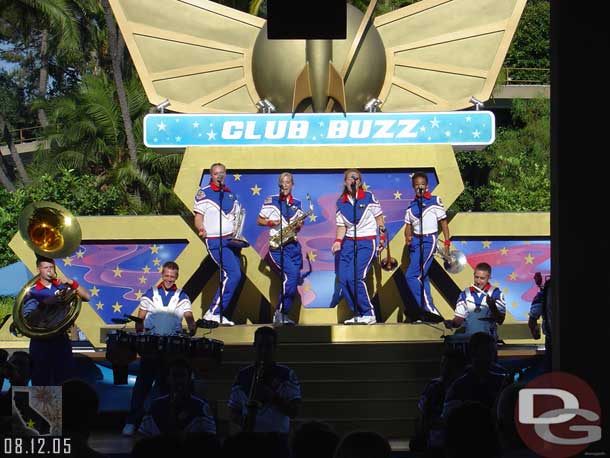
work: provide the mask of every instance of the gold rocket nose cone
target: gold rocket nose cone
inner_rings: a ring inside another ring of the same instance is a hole
[[[271,101],[279,112],[291,112],[295,80],[303,70],[306,62],[306,40],[268,40],[266,25],[261,30],[254,46],[252,60],[252,74],[258,95]],[[368,28],[345,81],[346,112],[361,112],[365,103],[370,99],[378,96],[386,75],[386,63],[384,43],[372,23]],[[364,15],[353,6],[347,4],[347,36],[345,40],[332,40],[332,64],[338,71],[342,68],[361,21]],[[299,111],[311,111],[311,100],[300,106]],[[340,107],[335,105],[336,111],[342,111]]]

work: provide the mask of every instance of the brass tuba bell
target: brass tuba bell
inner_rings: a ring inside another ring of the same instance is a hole
[[[82,234],[80,226],[74,215],[61,205],[46,201],[37,201],[25,207],[19,217],[18,224],[20,234],[30,248],[39,255],[51,258],[59,258],[71,255],[80,245]],[[28,291],[34,286],[41,276],[36,275],[22,287],[16,298],[12,313],[14,326],[19,333],[28,337],[43,338],[51,337],[66,331],[76,319],[80,311],[82,300],[75,290],[68,288],[61,290],[48,304],[30,313],[24,313],[24,308]]]
[[[467,263],[467,259],[464,253],[458,250],[452,250],[448,256],[445,252],[445,248],[442,241],[439,239],[437,239],[436,254],[443,259],[443,265],[446,271],[452,274],[460,273],[465,267]]]

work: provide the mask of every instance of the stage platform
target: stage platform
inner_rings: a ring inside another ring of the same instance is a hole
[[[412,433],[417,415],[417,402],[427,382],[438,375],[441,355],[446,345],[442,336],[451,335],[441,324],[409,324],[403,323],[365,326],[313,325],[276,328],[280,338],[275,360],[292,368],[300,381],[303,399],[299,414],[293,422],[293,429],[306,421],[315,420],[326,422],[341,435],[354,430],[369,430],[378,432],[391,441],[395,458],[408,456],[408,440]],[[90,440],[92,448],[112,456],[127,456],[137,439],[121,436],[139,363],[138,359],[129,365],[128,384],[114,386],[111,367],[104,348],[94,348],[85,342],[75,342],[73,350],[79,364],[81,376],[94,386],[100,399],[100,414]],[[254,360],[253,337],[258,325],[237,325],[209,330],[199,329],[196,336],[220,340],[224,343],[221,362],[198,376],[194,383],[195,393],[209,401],[217,419],[218,434],[223,438],[238,431],[230,422],[227,401],[234,379],[240,369]],[[522,338],[525,324],[500,326],[502,342],[498,345],[498,356],[501,364],[509,370],[518,369],[526,382],[528,375],[534,376],[544,353],[543,342]],[[103,329],[104,333],[121,327]]]

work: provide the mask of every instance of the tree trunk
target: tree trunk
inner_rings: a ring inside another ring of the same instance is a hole
[[[46,99],[49,70],[48,42],[49,38],[47,29],[43,29],[41,35],[40,55],[41,65],[39,76],[38,94],[41,99]],[[39,122],[42,127],[47,127],[49,123],[46,113],[43,108],[38,108],[37,113]]]
[[[15,145],[13,141],[12,136],[9,130],[9,125],[1,112],[0,114],[0,130],[2,130],[4,138],[7,144],[12,158],[15,164],[17,172],[19,176],[23,183],[28,184],[32,182],[29,176],[26,171],[20,156],[16,149]]]
[[[102,4],[105,12],[105,17],[108,34],[109,48],[117,93],[120,108],[124,126],[126,138],[130,159],[137,168],[137,158],[136,145],[131,118],[130,117],[125,88],[123,82],[121,66],[119,59],[119,51],[118,47],[119,43],[116,23],[112,14],[108,0],[102,0]]]
[[[4,163],[3,159],[1,164],[0,162],[0,183],[10,192],[14,192],[16,189],[5,170]]]

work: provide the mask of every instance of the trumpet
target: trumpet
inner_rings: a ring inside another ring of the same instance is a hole
[[[435,254],[443,259],[443,265],[446,271],[452,274],[460,273],[465,267],[467,263],[467,259],[464,253],[458,250],[454,250],[447,254],[446,254],[444,245],[440,239],[438,239],[437,242]]]
[[[388,271],[392,271],[397,268],[398,264],[397,260],[391,256],[390,251],[390,240],[386,238],[386,257],[380,260],[380,265],[382,269]],[[383,232],[387,233],[387,228]]]

